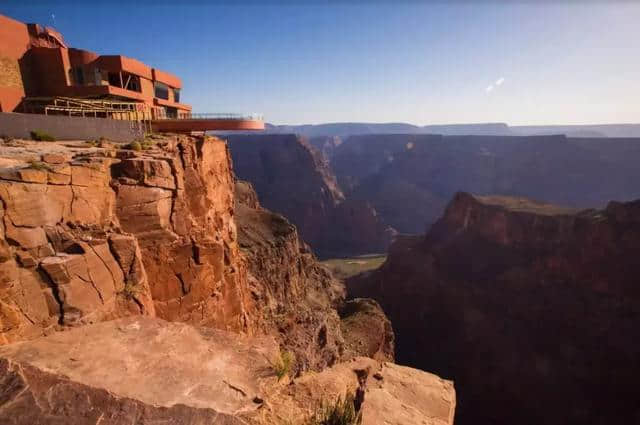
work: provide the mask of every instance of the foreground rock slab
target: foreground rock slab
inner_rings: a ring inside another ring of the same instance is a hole
[[[455,394],[452,383],[425,372],[361,357],[335,366],[320,373],[310,373],[293,380],[278,380],[271,365],[279,354],[276,342],[270,337],[244,337],[226,331],[193,327],[182,323],[171,323],[155,318],[138,316],[90,325],[35,340],[0,347],[0,424],[276,424],[281,423],[304,424],[322,401],[330,401],[360,387],[365,389],[363,416],[365,424],[452,424],[455,405]]]

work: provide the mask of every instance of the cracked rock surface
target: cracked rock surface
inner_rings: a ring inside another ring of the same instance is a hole
[[[364,395],[362,406],[364,424],[415,424],[448,425],[453,423],[455,396],[452,383],[425,372],[361,357],[342,363],[318,373],[305,374],[293,380],[286,377],[279,382],[269,362],[278,352],[277,342],[271,337],[243,337],[231,332],[167,322],[156,318],[137,316],[89,325],[31,341],[0,347],[0,423],[83,424],[255,424],[304,423],[320,404],[360,388]]]
[[[250,308],[246,299],[246,274],[238,251],[233,213],[233,179],[226,144],[218,139],[169,136],[156,143],[151,150],[141,152],[87,146],[84,142],[53,143],[27,142],[0,148],[0,344],[41,336],[61,327],[74,326],[132,315],[156,315],[164,319],[250,332],[249,318]]]

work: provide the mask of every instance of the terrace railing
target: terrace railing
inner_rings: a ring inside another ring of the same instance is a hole
[[[263,121],[264,119],[263,114],[252,113],[248,114],[236,113],[189,113],[179,112],[177,116],[160,116],[155,119],[162,120],[180,120],[184,119],[193,120],[228,120],[251,121]]]

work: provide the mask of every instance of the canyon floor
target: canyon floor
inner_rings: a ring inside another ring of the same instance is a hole
[[[387,256],[382,254],[372,254],[346,258],[336,258],[324,260],[321,263],[327,267],[337,278],[346,279],[367,271],[375,270],[383,264]]]

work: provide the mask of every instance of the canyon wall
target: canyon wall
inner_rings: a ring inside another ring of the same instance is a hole
[[[603,210],[578,210],[515,198],[457,193],[445,212],[424,236],[400,236],[390,249],[387,262],[377,271],[352,279],[348,290],[355,296],[370,296],[378,300],[392,321],[397,339],[397,359],[402,364],[434,371],[444,377],[455,380],[458,391],[457,424],[534,424],[538,425],[636,423],[640,418],[640,409],[637,402],[637,377],[640,372],[640,341],[634,336],[640,323],[640,267],[635,254],[640,248],[640,202],[612,202]]]
[[[321,266],[308,246],[299,240],[296,228],[283,217],[261,207],[256,194],[248,183],[234,181],[227,145],[219,139],[179,136],[160,139],[151,150],[143,151],[88,147],[83,143],[31,143],[24,146],[2,146],[2,160],[6,166],[0,173],[3,226],[0,306],[1,342],[6,343],[38,337],[59,329],[139,314],[251,334],[273,334],[283,348],[295,354],[298,370],[320,370],[351,355],[387,353],[383,360],[393,360],[393,333],[380,325],[373,339],[387,345],[345,353],[343,334],[348,335],[338,313],[345,296],[344,285]],[[381,312],[380,322],[387,320]]]
[[[590,207],[603,208],[610,199],[629,200],[640,197],[640,188],[634,183],[640,179],[640,170],[636,165],[640,159],[640,139],[592,139],[568,138],[562,135],[522,137],[412,135],[369,135],[350,137],[334,149],[330,164],[347,198],[371,203],[383,220],[401,233],[421,233],[441,215],[448,201],[459,190],[485,195],[494,194],[525,197],[582,208]]]
[[[2,248],[0,308],[1,338],[4,343],[43,335],[61,326],[74,326],[135,314],[147,314],[169,320],[250,332],[251,303],[248,297],[245,265],[238,251],[233,213],[233,181],[226,146],[221,140],[178,137],[160,141],[152,150],[143,152],[89,147],[80,142],[69,146],[54,143],[2,146],[3,166],[0,176],[0,198],[2,202]]]
[[[165,136],[149,139],[150,150],[136,151],[104,141],[100,143],[9,141],[0,146],[0,386],[0,422],[10,424],[131,424],[177,423],[194,425],[207,423],[238,424],[306,423],[321,407],[349,393],[358,395],[353,406],[363,414],[364,424],[453,424],[456,399],[452,382],[421,371],[394,365],[394,331],[376,301],[363,299],[344,302],[345,287],[320,265],[308,246],[300,241],[295,227],[282,216],[262,208],[250,184],[235,180],[226,143],[213,137]],[[285,361],[287,351],[294,355],[291,364]],[[409,386],[420,387],[419,392],[405,390]]]
[[[322,157],[302,139],[293,135],[237,135],[227,137],[234,163],[234,168],[239,178],[251,182],[265,207],[287,217],[297,228],[303,240],[308,243],[318,255],[322,257],[377,252],[384,252],[395,232],[383,223],[377,213],[366,200],[346,199],[337,184],[335,177]]]
[[[261,207],[256,193],[248,182],[238,181],[236,185],[236,218],[239,246],[247,259],[250,291],[259,315],[258,325],[263,333],[275,336],[281,348],[294,354],[298,371],[320,370],[337,362],[359,356],[367,356],[384,361],[394,361],[394,335],[388,320],[379,306],[373,300],[364,300],[360,304],[346,303],[352,308],[343,308],[345,295],[344,284],[334,278],[316,259],[309,246],[300,241],[295,227],[284,217]],[[370,328],[363,334],[359,328],[366,324]],[[375,305],[365,309],[366,301]],[[340,309],[342,318],[337,314]]]

